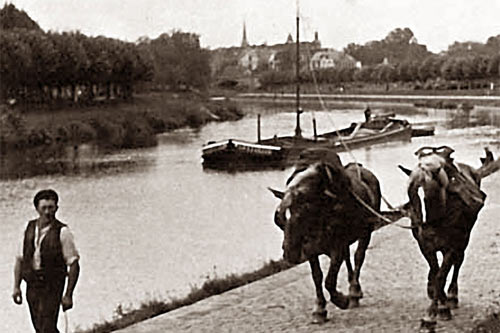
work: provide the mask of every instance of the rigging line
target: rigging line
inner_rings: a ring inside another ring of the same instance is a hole
[[[359,165],[356,158],[341,135],[335,123],[331,117],[326,106],[321,93],[314,70],[309,68],[313,81],[314,86],[319,100],[322,108],[326,113],[328,118],[332,124],[339,139],[346,152],[350,155],[356,165],[358,176],[361,180],[361,173]],[[309,44],[305,43],[309,57],[310,59],[312,53]],[[304,27],[302,27],[303,31],[303,35],[305,35]],[[307,21],[302,17],[301,15],[302,21]],[[306,66],[310,67],[310,61]]]
[[[361,174],[360,165],[357,160],[352,151],[342,137],[339,132],[337,127],[330,114],[322,97],[314,70],[310,68],[310,60],[306,65],[310,70],[316,92],[322,108],[325,112],[328,118],[332,124],[339,139],[346,152],[350,155],[354,162],[356,166],[357,172],[359,179],[361,179]],[[303,23],[302,26],[302,30],[304,37],[306,32],[305,27],[307,20],[303,15],[300,15],[300,18]],[[381,196],[382,199],[390,210],[396,210],[382,194]],[[309,44],[305,43],[309,57],[312,58],[311,54],[312,54]],[[379,214],[379,217],[386,218]],[[314,110],[312,113],[314,119]],[[296,15],[299,15],[298,11]]]

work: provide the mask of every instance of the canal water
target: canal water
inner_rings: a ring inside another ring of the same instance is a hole
[[[60,196],[59,218],[71,227],[81,254],[81,276],[74,296],[75,308],[69,312],[70,328],[86,328],[97,322],[113,318],[118,304],[125,310],[149,299],[168,299],[184,295],[210,278],[254,270],[269,260],[281,258],[282,233],[273,223],[273,213],[278,202],[265,187],[283,188],[291,169],[259,172],[229,173],[203,170],[201,166],[201,147],[205,142],[233,137],[255,141],[256,135],[256,113],[262,113],[262,136],[293,134],[296,114],[260,104],[257,106],[247,105],[249,116],[237,122],[211,123],[199,130],[184,129],[159,136],[159,145],[151,148],[106,152],[92,146],[67,147],[45,160],[41,151],[37,162],[46,169],[28,167],[38,164],[22,162],[23,156],[10,155],[2,157],[0,187],[0,241],[3,246],[0,256],[0,330],[4,332],[31,332],[27,305],[15,306],[11,300],[14,255],[18,250],[26,222],[37,216],[31,201],[37,190],[48,187],[58,190]],[[448,145],[454,148],[456,160],[479,166],[479,157],[484,155],[483,148],[488,147],[498,156],[500,152],[500,112],[483,109],[464,121],[449,111],[425,109],[417,113],[406,113],[402,116],[412,122],[435,124],[437,134],[432,137],[413,138],[411,142],[390,143],[340,154],[342,162],[358,161],[373,171],[380,179],[384,196],[394,205],[405,202],[406,176],[397,169],[398,163],[412,168],[416,162],[413,152],[423,145]],[[314,112],[320,133],[364,119],[362,108],[356,110],[318,111]],[[303,134],[312,133],[311,111],[302,115]],[[496,174],[485,180],[485,186],[500,185],[500,175]],[[23,174],[23,178],[14,178],[15,174]],[[497,205],[500,201],[498,197],[492,199]],[[60,329],[65,326],[60,317]]]

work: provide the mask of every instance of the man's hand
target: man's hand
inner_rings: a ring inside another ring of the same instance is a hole
[[[66,311],[72,308],[73,307],[73,303],[72,296],[68,295],[64,295],[61,302],[63,310],[64,311]]]
[[[22,295],[21,291],[19,287],[15,287],[12,296],[14,303],[20,305],[22,304]]]
[[[68,280],[67,287],[61,302],[63,310],[64,311],[71,309],[73,306],[73,301],[72,299],[73,291],[76,285],[78,279],[80,267],[78,261],[76,260],[70,265],[68,275]]]

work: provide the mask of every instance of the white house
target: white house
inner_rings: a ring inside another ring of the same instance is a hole
[[[315,52],[311,58],[310,63],[310,69],[314,70],[332,68],[346,65],[350,67],[356,67],[356,61],[352,57],[341,52],[337,51],[333,49],[326,49]]]
[[[254,71],[256,70],[259,64],[259,56],[257,50],[253,49],[251,49],[245,51],[238,61],[239,65],[247,70]]]

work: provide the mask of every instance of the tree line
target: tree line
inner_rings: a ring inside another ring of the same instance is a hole
[[[78,32],[48,33],[34,30],[14,29],[0,32],[0,51],[2,55],[0,63],[0,73],[2,77],[2,96],[37,102],[47,102],[54,99],[70,98],[74,101],[93,99],[103,89],[108,98],[114,93],[126,99],[131,97],[134,83],[151,78],[152,64],[148,58],[142,54],[140,49],[133,44],[105,37],[88,37]]]
[[[0,95],[3,99],[13,99],[41,103],[48,103],[63,99],[79,102],[91,101],[100,98],[120,97],[124,99],[131,99],[136,83],[148,81],[163,88],[176,89],[183,87],[207,88],[209,82],[210,72],[208,52],[200,47],[199,38],[196,34],[175,31],[170,34],[165,33],[155,39],[141,38],[136,44],[102,36],[90,37],[78,32],[44,32],[25,12],[17,10],[12,4],[6,5],[0,11],[0,74],[1,78]]]
[[[210,55],[208,50],[200,47],[199,36],[196,34],[178,31],[173,31],[171,34],[164,33],[155,39],[143,38],[139,38],[138,47],[144,54],[148,54],[151,58],[153,63],[153,83],[156,88],[174,90],[190,88],[195,88],[203,90],[207,90],[210,83]]]
[[[490,37],[486,43],[468,42],[462,43],[456,42],[450,46],[446,52],[435,54],[428,51],[425,45],[418,44],[411,30],[407,28],[403,29],[398,28],[390,32],[386,38],[380,41],[372,41],[363,45],[349,44],[343,51],[362,63],[361,68],[341,65],[326,69],[312,70],[308,66],[304,66],[300,76],[301,82],[313,82],[333,84],[340,84],[348,82],[355,82],[385,84],[396,82],[412,83],[417,87],[428,89],[473,88],[488,85],[487,81],[497,81],[500,77],[500,35]],[[296,79],[292,69],[276,72],[269,71],[261,75],[262,86],[267,87],[293,83]]]

